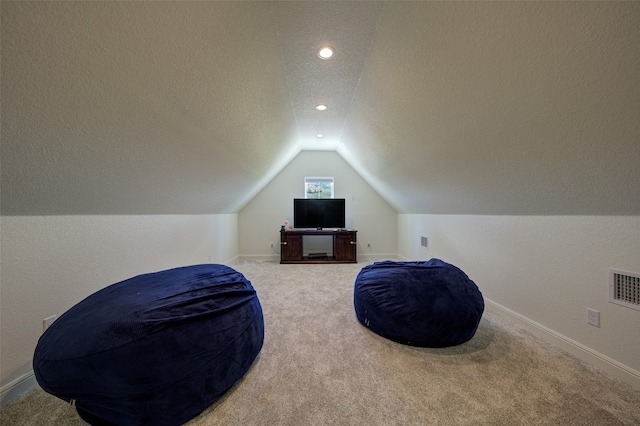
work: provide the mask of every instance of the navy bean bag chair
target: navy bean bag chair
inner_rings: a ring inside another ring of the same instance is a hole
[[[217,399],[247,372],[261,350],[264,338],[264,325],[261,305],[251,284],[242,274],[227,266],[210,264],[184,267],[142,275],[109,286],[91,295],[64,313],[42,335],[35,350],[33,362],[35,376],[42,389],[74,405],[83,420],[95,425],[179,425],[196,416]]]
[[[484,310],[484,299],[478,288],[461,269],[438,259],[432,259],[428,261],[404,262],[384,261],[365,266],[356,277],[354,292],[354,305],[357,318],[362,324],[381,336],[403,344],[422,347],[444,347],[457,345],[465,342],[473,337],[477,329]]]

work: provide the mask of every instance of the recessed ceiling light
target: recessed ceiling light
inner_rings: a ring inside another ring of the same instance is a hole
[[[332,57],[334,53],[334,51],[332,47],[328,46],[322,46],[318,51],[318,56],[322,59],[328,59]]]
[[[327,109],[328,108],[327,106],[323,104],[320,104],[316,106],[316,110],[321,111],[323,111]]]
[[[319,133],[315,136],[318,138],[322,138],[325,136],[321,133]]]

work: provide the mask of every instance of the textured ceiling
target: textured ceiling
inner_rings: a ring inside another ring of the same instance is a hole
[[[90,214],[187,214],[236,212],[302,149],[337,150],[399,213],[640,215],[640,2],[272,2],[69,2],[1,1],[1,211],[7,215]],[[316,57],[316,49],[325,43],[336,47],[336,57],[326,62]],[[313,108],[320,102],[330,107],[322,113]]]

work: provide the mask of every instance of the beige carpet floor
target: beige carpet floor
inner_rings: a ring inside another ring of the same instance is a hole
[[[255,287],[263,307],[266,333],[263,350],[249,372],[228,392],[200,415],[189,422],[189,426],[234,425],[571,425],[640,425],[640,391],[618,381],[534,336],[495,313],[486,310],[476,335],[467,343],[454,347],[437,349],[409,347],[389,341],[371,332],[357,322],[353,308],[353,284],[358,271],[367,263],[331,265],[281,265],[275,260],[239,260],[230,265],[245,275]],[[39,390],[35,390],[0,410],[0,422],[4,425],[84,425],[71,406]]]

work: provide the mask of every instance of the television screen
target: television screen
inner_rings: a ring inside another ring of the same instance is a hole
[[[294,199],[294,215],[293,226],[296,228],[314,228],[318,229],[327,228],[345,228],[345,199],[337,199]]]

